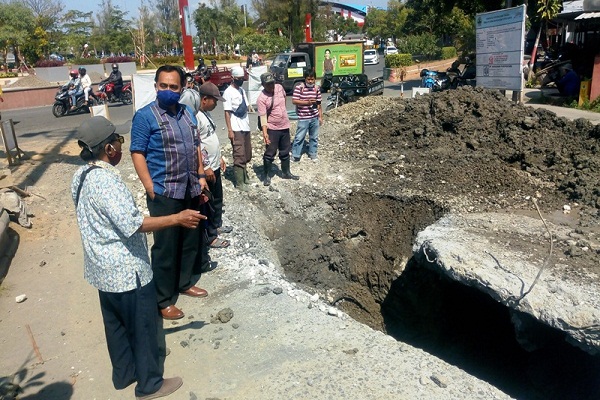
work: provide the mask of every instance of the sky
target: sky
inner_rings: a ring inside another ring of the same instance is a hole
[[[86,1],[76,0],[62,0],[66,10],[79,10],[83,12],[97,12],[100,8],[101,0],[90,0]],[[118,5],[121,10],[128,12],[127,17],[132,18],[136,18],[138,14],[138,9],[142,1],[138,0],[129,0],[124,2],[116,1],[113,2],[114,5]],[[386,8],[387,4],[387,0],[353,0],[348,2],[342,1],[338,1],[341,3],[356,5],[373,5],[371,6]],[[198,7],[201,1],[195,0],[187,0],[192,14]],[[251,7],[251,0],[237,0],[238,5],[247,5],[250,10]],[[146,0],[145,5],[150,2]]]

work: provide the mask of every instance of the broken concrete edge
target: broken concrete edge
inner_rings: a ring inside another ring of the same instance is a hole
[[[413,247],[414,256],[416,260],[455,281],[483,292],[510,309],[525,313],[546,325],[564,332],[569,343],[592,355],[600,354],[600,303],[596,295],[600,290],[599,285],[591,282],[587,288],[582,287],[581,283],[562,279],[558,280],[553,277],[551,267],[544,271],[532,291],[519,301],[514,301],[531,287],[542,263],[528,261],[532,254],[522,254],[511,248],[502,247],[501,243],[490,241],[486,235],[508,231],[531,235],[543,234],[542,222],[529,217],[487,213],[463,215],[449,214],[426,228],[418,234]],[[558,238],[566,234],[567,228],[552,225],[552,229]],[[525,226],[535,227],[526,231]]]

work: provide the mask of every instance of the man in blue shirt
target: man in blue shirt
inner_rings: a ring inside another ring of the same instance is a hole
[[[207,187],[200,148],[200,142],[196,119],[185,105],[179,104],[180,94],[184,85],[184,73],[179,67],[168,65],[158,68],[155,77],[156,100],[137,111],[133,119],[131,135],[132,141],[130,148],[134,167],[146,191],[148,208],[151,216],[160,216],[172,214],[188,208],[198,210],[201,203],[201,190]],[[196,287],[192,280],[193,274],[199,270],[196,261],[203,235],[200,229],[190,229],[178,227],[173,227],[154,233],[154,243],[151,250],[152,266],[155,278],[158,305],[163,319],[180,319],[185,315],[175,304],[180,293],[194,297],[204,297],[208,295],[206,290]]]
[[[98,116],[87,120],[78,129],[81,158],[89,163],[79,168],[74,175],[71,188],[84,251],[84,278],[98,290],[108,350],[113,368],[112,378],[114,387],[119,390],[137,382],[135,393],[138,400],[153,399],[166,396],[177,390],[183,384],[180,377],[163,379],[160,365],[157,333],[158,325],[156,307],[156,296],[145,233],[175,226],[195,228],[205,217],[195,210],[184,210],[176,214],[159,217],[143,217],[136,206],[133,196],[121,178],[119,170],[115,168],[121,159],[124,137],[119,135],[129,130],[124,127],[117,128],[105,118]]]

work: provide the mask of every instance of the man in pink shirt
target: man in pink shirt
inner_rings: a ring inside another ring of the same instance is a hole
[[[297,180],[300,178],[290,173],[290,152],[291,148],[290,133],[290,122],[287,114],[285,92],[283,86],[275,83],[274,75],[268,72],[261,75],[261,82],[263,89],[257,100],[257,105],[260,123],[266,148],[263,156],[264,178],[263,184],[268,187],[271,183],[271,176],[270,174],[273,161],[278,150],[281,163],[282,178]]]

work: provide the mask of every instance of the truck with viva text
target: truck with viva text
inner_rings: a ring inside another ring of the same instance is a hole
[[[287,93],[293,92],[295,86],[303,83],[305,71],[315,70],[317,79],[321,81],[321,86],[324,91],[328,90],[333,79],[343,76],[364,74],[364,66],[363,59],[364,47],[362,41],[342,41],[340,42],[317,42],[301,43],[297,45],[295,51],[281,53],[276,56],[270,67],[270,71],[274,74],[277,82],[282,84]]]

